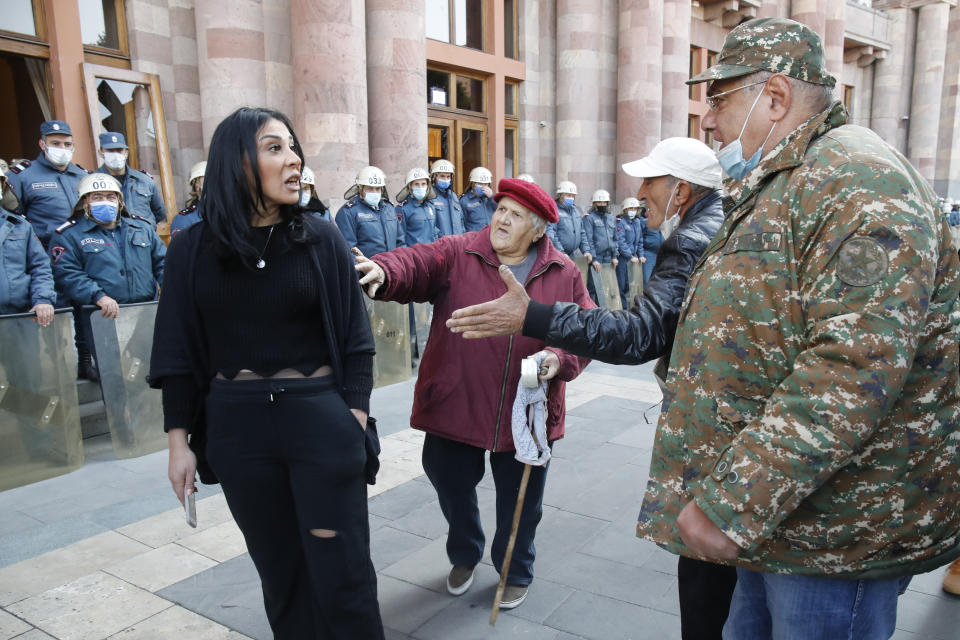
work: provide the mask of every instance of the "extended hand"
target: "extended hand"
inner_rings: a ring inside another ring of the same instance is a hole
[[[470,339],[512,335],[521,331],[530,299],[524,288],[506,265],[500,265],[499,273],[507,288],[507,293],[495,300],[456,310],[446,322],[446,326],[454,333],[462,333],[465,338]]]
[[[538,374],[538,378],[541,380],[549,380],[553,378],[559,373],[560,363],[558,356],[553,351],[547,350],[541,351],[546,355],[542,361],[541,361]]]
[[[38,324],[42,327],[46,327],[52,322],[54,315],[54,308],[52,305],[44,303],[39,303],[29,310],[36,314]]]
[[[630,259],[630,262],[636,264],[640,263],[640,259],[636,256],[635,256]]]
[[[619,262],[620,261],[616,258],[613,258],[612,260],[612,264],[615,269],[618,266]]]
[[[359,282],[364,289],[369,298],[373,299],[379,287],[385,283],[385,273],[381,267],[374,262],[365,257],[354,247],[353,252],[355,256],[355,269],[359,272],[363,274]]]
[[[195,479],[197,463],[195,454],[188,448],[186,428],[173,428],[168,431],[168,476],[174,491],[179,500],[183,505],[185,495],[196,492]]]
[[[595,272],[599,273],[601,271],[601,267],[600,262],[595,260],[591,264]]]
[[[119,305],[115,300],[108,296],[105,295],[96,301],[96,305],[101,308],[101,315],[105,318],[116,319],[119,314]]]
[[[722,532],[693,501],[692,501],[683,508],[677,519],[677,524],[682,541],[693,551],[705,557],[723,560],[734,560],[738,555],[741,548]]]

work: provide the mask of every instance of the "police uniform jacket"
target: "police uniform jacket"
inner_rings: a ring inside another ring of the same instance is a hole
[[[451,188],[442,189],[434,184],[434,189],[438,195],[429,202],[434,208],[439,236],[458,235],[465,232],[463,214],[459,198]]]
[[[148,221],[122,216],[114,229],[107,229],[85,216],[54,236],[50,250],[57,287],[75,304],[95,304],[104,294],[122,304],[154,300],[157,296],[158,286],[162,284],[166,248]]]
[[[42,152],[37,159],[19,171],[15,166],[7,175],[9,183],[19,201],[19,213],[25,216],[44,245],[48,246],[54,229],[69,218],[78,199],[78,187],[80,181],[88,172],[71,162],[62,173],[52,165]]]
[[[960,261],[930,186],[908,161],[871,130],[846,124],[846,109],[838,102],[791,133],[744,179],[727,183],[733,203],[724,222],[691,275],[680,315],[638,533],[677,554],[691,555],[675,528],[678,513],[691,500],[742,549],[734,564],[757,571],[885,579],[922,573],[960,556],[960,403],[958,392]]]
[[[405,243],[407,247],[422,243],[430,243],[441,237],[437,228],[435,210],[430,200],[419,201],[410,196],[397,206],[397,210],[405,235]]]
[[[171,238],[181,231],[199,222],[202,218],[199,207],[199,203],[194,203],[178,212],[171,221],[169,229]]]
[[[575,203],[569,207],[557,200],[558,215],[558,222],[547,224],[547,236],[559,250],[571,256],[579,248],[582,254],[593,253],[589,242],[583,230],[583,214]]]
[[[462,195],[460,199],[460,204],[463,212],[464,220],[464,227],[467,232],[481,230],[491,222],[492,216],[497,207],[497,203],[493,199],[486,196],[479,196],[471,189]]]
[[[647,217],[642,217],[641,222],[643,232],[644,252],[649,261],[650,258],[656,259],[658,252],[663,241],[663,237],[660,231],[656,229],[649,228]]]
[[[339,210],[335,218],[335,222],[350,247],[357,247],[365,256],[369,257],[405,245],[404,235],[394,205],[382,198],[377,209],[370,208],[360,195],[356,195],[345,202]]]
[[[152,177],[143,172],[139,171],[127,166],[124,176],[113,176],[121,183],[125,207],[131,214],[152,222],[155,229],[158,223],[166,220],[166,211],[163,199],[158,186]],[[97,169],[97,172],[112,175],[107,167],[103,165]]]
[[[616,223],[612,213],[601,214],[591,207],[582,222],[585,234],[589,244],[593,249],[592,255],[594,260],[604,263],[610,263],[613,259],[618,257],[619,251],[617,244]]]
[[[56,297],[53,275],[47,255],[29,222],[21,216],[6,212],[0,212],[0,314],[24,313],[37,304],[54,304]]]
[[[622,260],[629,260],[635,257],[643,257],[643,230],[640,221],[637,217],[630,219],[628,216],[624,215],[617,219],[616,227],[619,253]]]

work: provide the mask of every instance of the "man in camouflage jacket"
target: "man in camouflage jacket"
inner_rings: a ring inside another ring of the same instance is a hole
[[[692,273],[680,315],[649,480],[636,532],[673,552],[737,565],[739,579],[724,638],[763,638],[794,625],[808,630],[794,637],[888,637],[893,633],[899,578],[930,570],[960,556],[960,398],[958,394],[958,345],[960,261],[930,187],[905,158],[867,129],[846,124],[845,108],[828,97],[835,80],[826,73],[820,38],[808,28],[783,18],[745,22],[729,34],[717,64],[689,82],[708,82],[710,111],[703,124],[724,144],[718,155],[727,172],[741,177],[726,183],[732,202],[725,221]],[[814,599],[800,606],[796,580],[805,581]],[[723,157],[741,141],[742,157]],[[781,596],[793,600],[787,608],[774,604]],[[776,583],[786,573],[793,583]]]

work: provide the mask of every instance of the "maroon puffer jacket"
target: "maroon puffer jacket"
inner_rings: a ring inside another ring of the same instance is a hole
[[[511,426],[512,408],[519,380],[522,359],[545,348],[543,341],[522,336],[468,340],[449,331],[444,323],[456,309],[499,298],[507,290],[498,272],[500,262],[489,241],[489,227],[480,231],[444,237],[435,242],[378,254],[374,259],[386,272],[386,283],[377,292],[377,298],[402,302],[432,302],[434,307],[430,336],[420,365],[410,424],[413,428],[492,451],[509,451],[514,449]],[[574,302],[585,307],[594,307],[577,267],[544,236],[537,242],[538,256],[524,286],[532,299],[549,304],[559,301]],[[565,382],[574,379],[590,361],[551,347],[558,356],[561,364],[559,374],[549,385],[547,432],[551,442],[564,436]]]

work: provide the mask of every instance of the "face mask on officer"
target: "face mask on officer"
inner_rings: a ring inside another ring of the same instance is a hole
[[[372,191],[364,194],[363,198],[365,203],[370,207],[376,209],[378,206],[381,199],[381,193],[378,191]]]
[[[123,169],[126,165],[126,158],[124,152],[117,152],[103,151],[104,163],[109,169],[116,171]]]
[[[484,194],[483,189],[483,185],[479,184],[475,184],[474,189],[475,194],[479,197],[482,197]]]
[[[44,144],[44,152],[48,160],[55,166],[65,166],[71,162],[73,155],[73,149],[70,149],[58,147],[51,147]]]
[[[437,187],[441,189],[448,189],[451,185],[451,180],[445,179],[438,179],[436,182]]]
[[[572,197],[568,196],[563,199],[563,204],[567,207],[571,207],[574,205],[575,199]]]
[[[637,210],[635,209],[630,209],[627,211],[627,215],[629,219],[635,219],[637,215]]]
[[[605,204],[597,204],[595,208],[596,211],[601,214],[606,214],[608,211],[608,206]]]
[[[302,209],[302,207],[306,207],[309,202],[311,198],[311,194],[309,190],[302,190],[300,196],[299,205]]]
[[[679,210],[679,206],[677,212],[677,213],[670,217],[670,207],[674,197],[680,184],[678,183],[672,191],[664,213],[664,220],[661,224],[659,230],[664,240],[666,240],[676,229],[679,225],[680,221]]]
[[[413,187],[411,191],[412,191],[413,196],[416,200],[421,201],[426,197],[427,191],[427,187]]]
[[[103,224],[108,224],[112,222],[116,219],[118,210],[118,203],[107,201],[95,201],[88,204],[89,215],[97,222]]]

